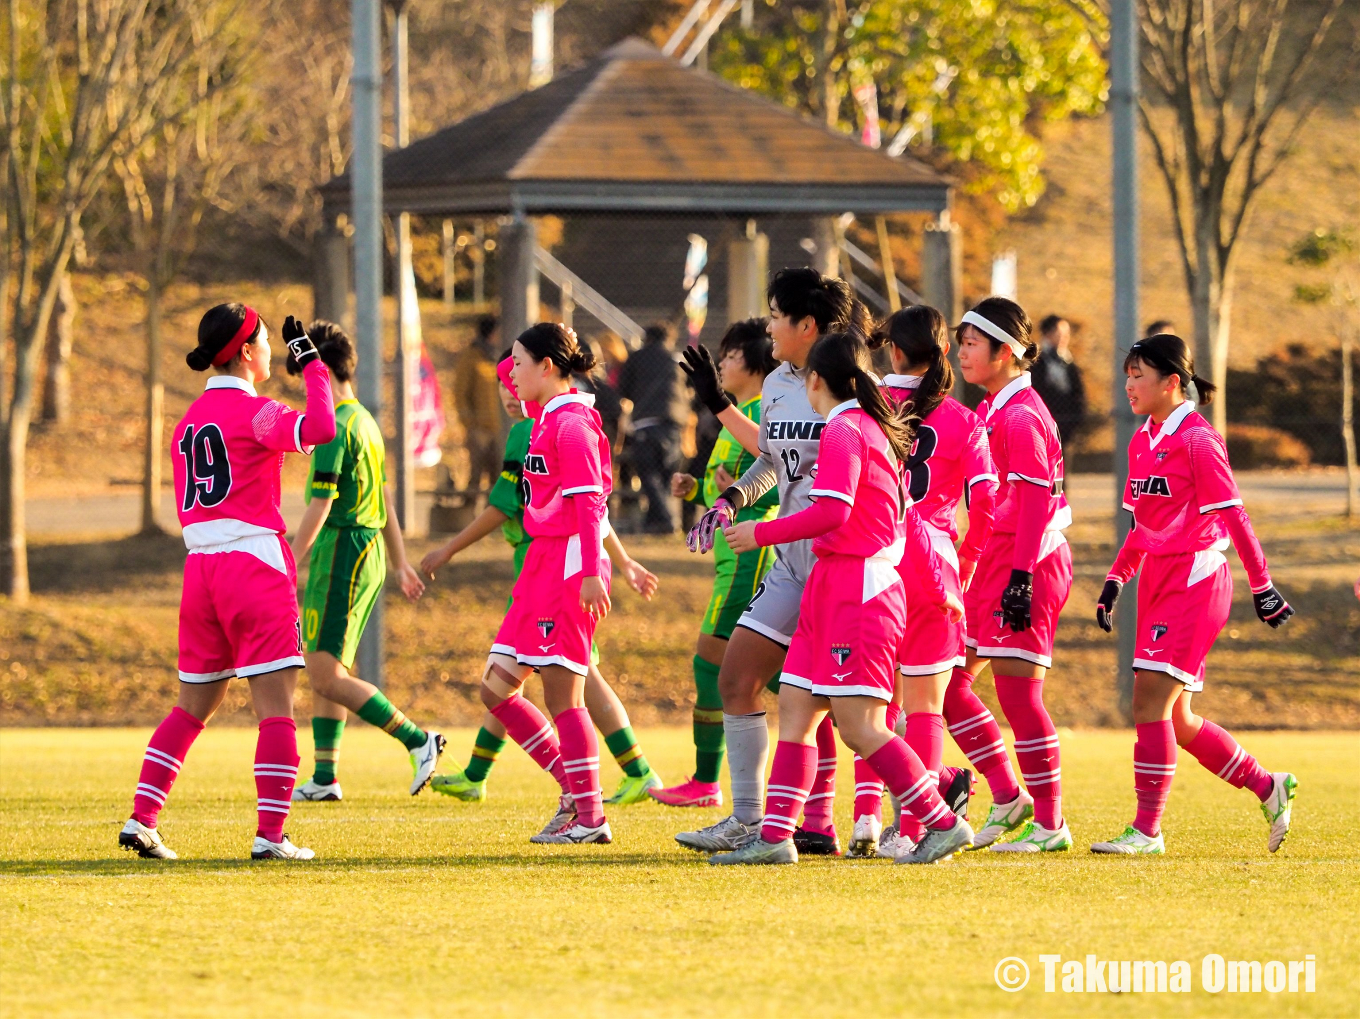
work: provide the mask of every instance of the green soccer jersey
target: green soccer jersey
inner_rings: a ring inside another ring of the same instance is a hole
[[[717,468],[721,465],[735,479],[739,479],[752,464],[756,458],[744,449],[729,430],[725,426],[720,432],[709,458],[702,482],[692,498],[701,496],[705,505],[711,506],[722,493],[714,478]],[[772,519],[777,513],[779,503],[778,492],[773,488],[753,505],[738,511],[736,521]],[[760,420],[761,397],[757,396],[737,407],[742,414],[758,424]]]
[[[508,434],[501,473],[488,493],[488,504],[503,513],[509,518],[501,527],[504,538],[514,549],[514,570],[517,578],[521,570],[531,539],[523,527],[524,498],[522,481],[523,463],[529,447],[534,420],[527,418],[513,424]]]
[[[325,523],[331,527],[356,527],[381,529],[386,525],[387,515],[383,486],[385,482],[385,448],[380,428],[370,414],[356,399],[342,400],[335,406],[336,436],[332,441],[316,448],[312,456],[309,476],[305,492],[307,503],[314,497],[334,499]]]

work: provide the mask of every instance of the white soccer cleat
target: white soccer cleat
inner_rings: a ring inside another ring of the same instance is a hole
[[[574,798],[569,794],[563,792],[559,798],[557,810],[540,832],[530,838],[530,842],[539,842],[566,829],[576,823],[577,815]]]
[[[295,846],[285,832],[277,843],[268,840],[261,836],[256,836],[252,845],[251,856],[253,860],[282,859],[287,860],[312,860],[315,856],[314,851],[309,848]]]
[[[1090,847],[1091,853],[1115,855],[1160,855],[1165,853],[1164,836],[1160,833],[1152,838],[1131,825],[1118,836],[1106,842],[1093,843]]]
[[[589,826],[576,822],[552,834],[533,836],[530,841],[537,844],[611,844],[612,834],[607,820],[603,820],[599,826]]]
[[[437,732],[427,731],[427,741],[422,746],[409,752],[414,774],[410,789],[410,795],[414,796],[421,792],[430,781],[446,743],[445,738]]]
[[[139,857],[158,859],[177,859],[177,854],[165,845],[157,829],[146,827],[134,819],[130,818],[120,832],[118,838],[119,846],[126,850],[136,851]]]
[[[1049,830],[1031,820],[1024,825],[1016,839],[1003,843],[993,844],[990,848],[991,852],[1025,853],[1062,852],[1071,849],[1073,844],[1071,834],[1065,822],[1056,830]]]
[[[850,858],[871,858],[876,856],[883,830],[881,820],[873,815],[864,815],[856,819],[846,855]]]
[[[974,850],[987,848],[1004,835],[1016,829],[1033,815],[1034,800],[1025,790],[1021,789],[1016,799],[1008,803],[993,803],[990,809],[986,820],[974,837],[973,844],[970,848]]]
[[[906,852],[900,854],[894,861],[899,864],[931,864],[954,857],[972,845],[974,832],[965,820],[960,817],[950,829],[927,829],[919,843]],[[902,840],[907,846],[911,845],[910,840]]]
[[[1291,773],[1271,773],[1273,784],[1271,793],[1261,804],[1261,810],[1270,827],[1268,842],[1268,850],[1272,853],[1276,852],[1285,841],[1289,832],[1291,820],[1292,804],[1297,792],[1298,783],[1296,777]]]
[[[908,837],[900,833],[898,826],[894,824],[885,828],[879,840],[876,854],[879,858],[895,860],[898,856],[907,854],[916,848],[916,844]]]
[[[683,832],[675,836],[675,840],[681,845],[694,851],[713,853],[734,851],[759,837],[761,822],[756,822],[749,825],[740,821],[733,815],[729,815],[715,824],[693,832]]]
[[[342,800],[343,796],[341,787],[338,781],[326,784],[322,784],[309,780],[302,785],[295,787],[291,798],[292,802],[333,802]]]
[[[791,837],[774,843],[767,842],[761,837],[757,836],[734,851],[713,855],[708,862],[712,865],[779,865],[794,864],[798,862],[799,854]]]

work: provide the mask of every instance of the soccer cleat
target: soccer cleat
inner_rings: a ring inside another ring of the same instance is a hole
[[[1296,777],[1291,773],[1271,773],[1273,785],[1271,793],[1261,804],[1261,810],[1270,827],[1268,842],[1268,850],[1272,853],[1276,852],[1285,841],[1289,832],[1291,820],[1292,804],[1297,792],[1298,783]]]
[[[410,789],[410,795],[414,796],[420,793],[430,781],[446,743],[445,737],[436,732],[428,730],[426,743],[409,753],[414,773]]]
[[[177,854],[165,845],[157,829],[145,826],[131,817],[120,832],[118,838],[118,844],[125,850],[136,851],[139,857],[157,859],[177,859]]]
[[[569,793],[562,793],[559,798],[557,810],[540,832],[530,838],[530,842],[536,842],[546,836],[554,835],[576,823],[577,815],[574,799]]]
[[[252,860],[280,859],[297,860],[312,860],[315,856],[314,851],[309,848],[294,846],[285,832],[278,843],[272,842],[259,835],[256,836],[252,845],[251,856]]]
[[[971,848],[975,850],[987,848],[1003,835],[1014,830],[1031,817],[1033,813],[1033,798],[1022,789],[1015,800],[1003,804],[993,803],[983,826],[976,834]]]
[[[343,796],[341,787],[338,781],[326,784],[317,783],[313,780],[308,780],[305,784],[295,787],[291,798],[292,802],[304,802],[308,801],[323,802],[333,802],[342,800]]]
[[[869,813],[855,820],[852,836],[845,855],[850,858],[871,858],[877,855],[880,839],[883,833],[881,820]]]
[[[952,812],[966,820],[968,816],[968,811],[974,779],[970,769],[964,768],[956,770],[949,786],[941,792],[941,796]]]
[[[809,831],[800,826],[794,829],[792,837],[793,843],[800,854],[811,855],[840,856],[841,852],[839,841],[834,829],[828,833]]]
[[[761,823],[758,821],[748,825],[736,819],[734,815],[729,815],[715,824],[692,832],[683,832],[675,836],[675,840],[681,845],[694,851],[713,853],[734,851],[759,837]]]
[[[672,787],[648,789],[648,795],[656,801],[666,805],[678,807],[717,807],[722,805],[723,801],[722,791],[718,783],[701,782],[689,776],[684,782]]]
[[[1131,825],[1126,827],[1123,833],[1106,842],[1093,843],[1090,847],[1091,853],[1115,855],[1160,855],[1166,852],[1162,833],[1152,838]]]
[[[749,865],[770,864],[777,865],[798,863],[799,854],[792,838],[784,839],[775,843],[770,843],[758,836],[736,850],[715,855],[709,859],[709,863],[715,865]]]
[[[661,788],[664,784],[662,779],[650,768],[644,776],[638,777],[623,775],[614,793],[602,802],[609,804],[630,805],[646,800],[651,790]]]
[[[913,847],[897,856],[895,862],[899,864],[930,864],[949,859],[967,849],[972,843],[974,832],[963,818],[958,818],[950,829],[927,829],[920,842]],[[909,847],[911,840],[903,840]]]
[[[894,824],[884,829],[883,833],[879,840],[876,854],[879,858],[895,860],[899,856],[910,852],[915,849],[916,845],[911,839],[900,833],[898,826]]]
[[[432,776],[430,783],[431,789],[437,793],[450,796],[466,802],[483,802],[487,796],[485,779],[479,782],[474,782],[467,778],[463,769],[455,765],[454,770],[447,774]]]
[[[1030,819],[1012,841],[994,844],[989,849],[993,852],[1027,853],[1050,852],[1062,852],[1071,849],[1073,844],[1071,834],[1065,822],[1056,830],[1048,830]]]
[[[612,842],[612,834],[607,820],[602,820],[601,824],[593,827],[575,822],[551,834],[541,834],[531,837],[530,841],[537,844],[585,844],[589,843],[608,844]]]

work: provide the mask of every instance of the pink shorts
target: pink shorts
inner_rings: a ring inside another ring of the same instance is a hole
[[[1071,549],[1065,541],[1037,563],[1034,571],[1030,628],[1017,634],[1001,619],[1001,597],[1009,583],[1014,561],[1014,533],[993,534],[965,596],[967,630],[966,645],[975,649],[979,657],[1021,659],[1046,668],[1051,667],[1053,643],[1060,612],[1069,597],[1072,581]]]
[[[521,572],[512,593],[512,603],[491,647],[491,652],[514,657],[521,664],[535,667],[559,665],[583,677],[588,671],[596,620],[579,606],[582,579],[581,542],[578,535],[537,537],[531,543]],[[599,555],[599,576],[609,590],[612,566],[601,548]]]
[[[910,566],[904,563],[898,570],[903,573],[907,612],[906,626],[898,657],[901,674],[907,676],[929,676],[949,671],[966,663],[965,630],[963,621],[951,622],[946,614],[925,598]],[[963,595],[956,568],[940,556],[945,590],[954,594],[962,601]]]
[[[236,676],[244,678],[304,664],[297,596],[296,570],[289,545],[279,536],[271,536],[279,544],[283,571],[250,553],[238,550],[210,553],[192,552],[186,557],[179,622],[178,678],[184,683],[209,683]],[[248,539],[263,543],[271,537]]]
[[[1232,595],[1232,580],[1228,564],[1220,552],[1209,551],[1176,555],[1146,557],[1138,581],[1137,641],[1132,667],[1136,670],[1161,671],[1182,682],[1190,692],[1202,691],[1206,656],[1228,620]]]
[[[891,701],[897,672],[897,652],[906,621],[905,591],[895,568],[887,562],[834,555],[817,559],[801,597],[798,624],[787,653],[780,682],[823,696],[868,696]]]

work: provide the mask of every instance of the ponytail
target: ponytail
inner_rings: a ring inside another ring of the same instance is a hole
[[[882,392],[878,380],[869,372],[870,360],[869,349],[864,337],[857,332],[829,333],[818,339],[809,352],[807,368],[817,373],[833,396],[841,400],[856,399],[864,412],[880,425],[898,461],[903,463],[909,455],[912,439],[907,423]]]
[[[911,399],[904,407],[905,419],[912,442],[922,421],[941,405],[954,386],[954,372],[947,358],[948,328],[945,318],[938,310],[927,305],[912,305],[891,315],[877,332],[881,343],[890,343],[900,351],[910,365],[928,364],[927,369]]]

